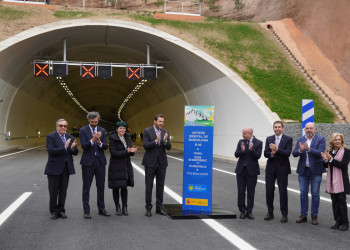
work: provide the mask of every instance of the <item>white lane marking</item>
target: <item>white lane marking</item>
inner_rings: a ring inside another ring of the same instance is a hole
[[[31,148],[16,152],[0,156],[0,158],[2,158],[13,155],[21,153],[35,149],[41,147],[45,146],[46,145],[42,145],[40,146],[39,146]]]
[[[22,203],[33,193],[31,192],[25,192],[3,212],[0,215],[0,226],[9,218]]]
[[[213,168],[213,170],[214,170],[225,173],[232,175],[236,175],[235,173],[223,170],[217,168]],[[298,194],[300,194],[300,191],[295,189],[289,188],[286,189],[289,191]],[[320,200],[326,201],[331,203],[331,199],[329,198],[324,197],[320,196]],[[171,156],[168,155],[168,157],[181,161],[183,161],[183,159]],[[265,185],[266,183],[267,182],[258,179],[257,182],[261,183]],[[311,197],[311,195],[312,194],[308,193],[308,196]],[[350,204],[347,204],[347,207],[350,207]],[[275,183],[275,187],[278,187],[277,183],[276,185]]]
[[[216,221],[217,220],[211,219],[200,219],[225,238],[231,243],[240,249],[245,249],[243,250],[251,249],[253,250],[257,248],[255,248],[245,241],[229,230],[221,224]],[[164,190],[164,191],[179,203],[182,204],[182,198],[181,196],[177,194],[166,186],[165,185]],[[144,170],[139,167],[139,166],[132,162],[133,167],[139,172],[143,175],[145,175],[145,174]]]

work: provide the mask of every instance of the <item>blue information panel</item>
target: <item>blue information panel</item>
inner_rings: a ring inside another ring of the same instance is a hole
[[[184,140],[184,156],[183,179],[183,201],[182,206],[183,214],[210,214],[212,210],[212,172],[213,150],[214,109],[214,106],[185,106],[185,117]]]

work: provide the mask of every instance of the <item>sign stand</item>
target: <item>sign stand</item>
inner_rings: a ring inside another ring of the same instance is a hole
[[[221,209],[216,205],[212,206],[212,187],[213,153],[214,116],[214,106],[185,106],[184,150],[183,177],[183,193],[182,204],[172,204],[164,205],[164,208],[172,219],[187,219],[218,218],[222,219],[227,218],[236,218],[236,215]]]

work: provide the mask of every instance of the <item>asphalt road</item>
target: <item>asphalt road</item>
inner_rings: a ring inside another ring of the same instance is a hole
[[[275,219],[267,222],[263,220],[267,211],[265,200],[264,171],[260,174],[256,190],[254,212],[255,220],[228,219],[212,220],[172,220],[168,217],[155,214],[149,218],[144,216],[145,211],[144,192],[144,176],[138,171],[134,169],[135,181],[135,188],[129,188],[129,216],[116,216],[111,190],[106,187],[105,194],[106,210],[112,213],[112,217],[107,218],[99,215],[96,204],[96,187],[92,184],[90,201],[92,220],[84,220],[81,199],[82,183],[80,161],[81,154],[75,157],[76,175],[71,176],[66,203],[66,211],[68,219],[51,220],[48,208],[48,196],[47,179],[43,174],[47,158],[46,149],[42,147],[21,153],[0,158],[0,214],[4,211],[19,197],[25,192],[33,192],[0,227],[0,249],[161,249],[230,249],[245,248],[240,243],[246,243],[258,249],[349,249],[349,231],[342,232],[337,230],[331,230],[330,226],[334,224],[329,194],[324,193],[325,185],[323,180],[321,195],[326,200],[321,200],[318,226],[311,225],[310,215],[307,223],[296,224],[295,220],[299,215],[300,208],[299,195],[296,191],[289,191],[289,222],[284,224],[280,223],[280,218],[278,192],[275,198]],[[233,174],[235,167],[232,163],[214,161],[213,182],[213,207],[239,214],[236,203],[237,199],[236,180]],[[182,196],[182,154],[169,151],[169,163],[166,179],[166,186],[178,195]],[[289,188],[299,190],[297,177],[295,171],[289,178]],[[141,165],[143,153],[141,149],[132,159],[136,165],[143,169]],[[164,198],[164,204],[177,204],[176,200],[166,192]],[[221,235],[226,233],[231,241]],[[155,191],[152,199],[155,201]]]

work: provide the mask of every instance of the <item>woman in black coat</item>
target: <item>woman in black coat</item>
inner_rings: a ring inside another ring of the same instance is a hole
[[[123,214],[128,216],[127,205],[127,200],[128,196],[127,187],[128,186],[134,187],[134,183],[133,168],[131,164],[130,156],[133,156],[138,149],[132,145],[129,134],[126,133],[126,124],[124,121],[120,121],[115,125],[117,126],[116,133],[112,133],[109,138],[109,148],[111,156],[109,164],[108,175],[108,187],[113,190],[113,197],[116,207],[116,214],[120,216]],[[122,211],[119,203],[119,189],[121,194],[122,206]]]
[[[336,222],[331,228],[334,229],[339,229],[343,231],[347,230],[349,227],[348,214],[347,209],[346,194],[350,194],[350,188],[348,171],[348,167],[350,160],[350,151],[344,144],[344,135],[337,133],[331,135],[329,141],[329,145],[328,152],[324,153],[321,153],[323,158],[325,162],[324,164],[327,169],[327,191],[331,196],[333,212],[334,218]]]

